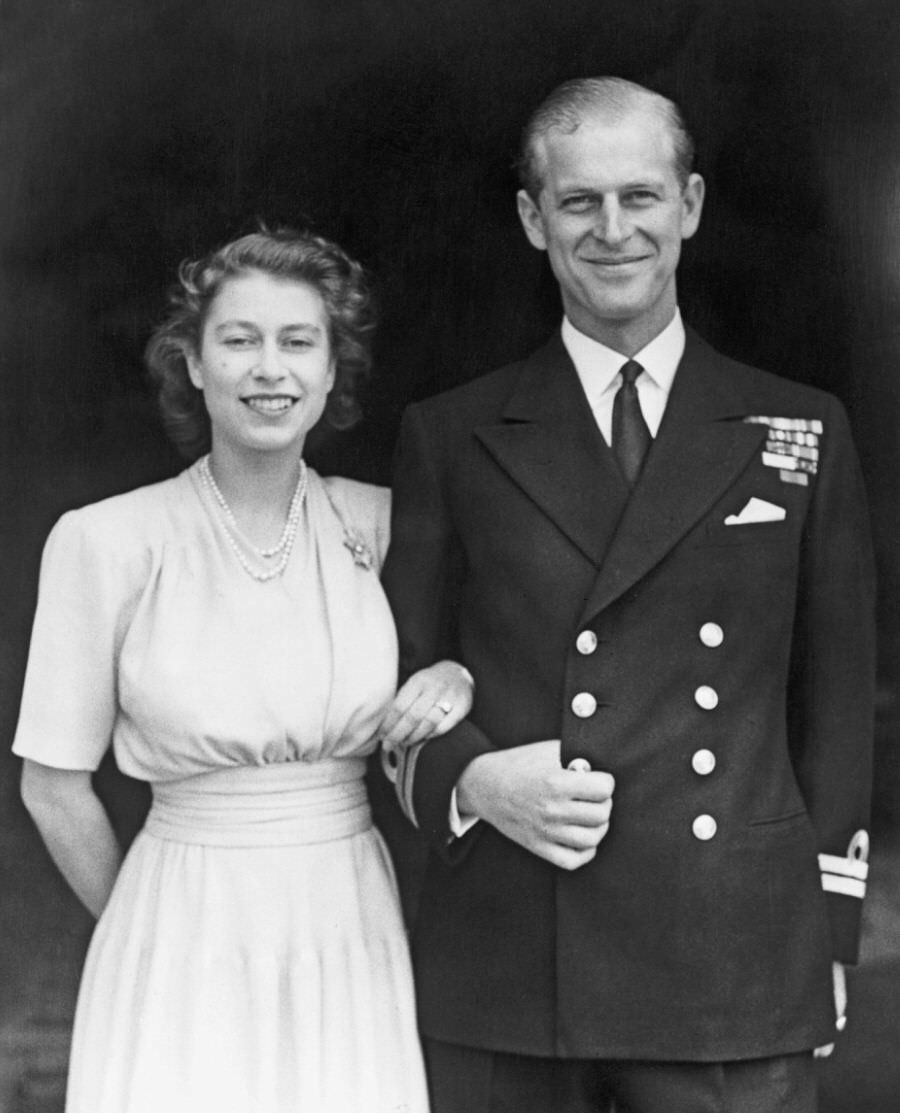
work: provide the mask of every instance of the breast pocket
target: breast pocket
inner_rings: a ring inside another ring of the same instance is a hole
[[[696,544],[702,546],[761,545],[790,543],[795,533],[789,519],[728,525],[721,519],[710,519],[697,535]]]

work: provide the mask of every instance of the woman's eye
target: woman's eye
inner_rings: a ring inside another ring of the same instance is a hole
[[[297,351],[306,350],[312,346],[312,341],[304,337],[292,337],[285,341],[285,346],[288,350]]]
[[[251,337],[240,335],[233,336],[224,337],[224,343],[226,347],[239,349],[250,346],[253,342]]]

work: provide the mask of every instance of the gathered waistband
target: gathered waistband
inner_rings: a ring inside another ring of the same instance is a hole
[[[240,847],[312,844],[350,837],[372,827],[372,818],[363,777],[366,763],[362,758],[342,758],[308,762],[295,762],[261,766],[236,766],[190,777],[183,780],[153,783],[153,803],[144,828],[146,833],[164,839],[198,845]]]

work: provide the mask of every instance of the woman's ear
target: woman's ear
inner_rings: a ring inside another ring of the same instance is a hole
[[[193,385],[199,390],[203,390],[204,385],[203,381],[202,364],[198,356],[192,348],[184,348],[184,354],[190,379]]]

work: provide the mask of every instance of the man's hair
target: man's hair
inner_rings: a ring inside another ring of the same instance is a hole
[[[550,130],[557,129],[571,135],[590,114],[599,114],[617,122],[637,111],[646,111],[656,116],[665,128],[672,142],[674,170],[683,189],[693,169],[695,154],[695,146],[680,109],[673,101],[638,84],[616,77],[572,79],[555,88],[535,111],[524,128],[517,166],[521,185],[536,203],[543,187],[541,159],[537,144]]]

